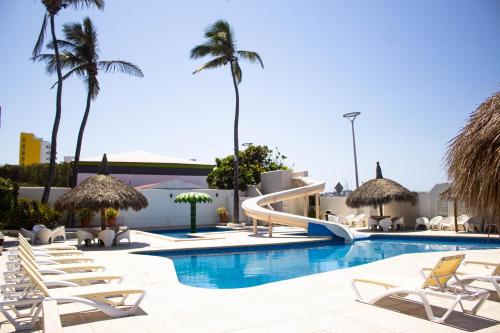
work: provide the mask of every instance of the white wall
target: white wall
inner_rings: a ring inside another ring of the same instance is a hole
[[[190,226],[190,204],[174,203],[175,196],[187,190],[169,189],[141,189],[140,191],[148,200],[149,204],[147,208],[136,212],[132,210],[121,210],[117,220],[118,224],[125,225],[136,228],[182,228]],[[198,189],[195,191],[209,194],[213,198],[213,203],[205,203],[197,204],[197,225],[213,225],[219,223],[219,219],[216,213],[216,209],[220,207],[225,207],[229,212],[230,219],[232,216],[233,194],[232,190]],[[32,188],[21,187],[19,191],[21,197],[31,199],[40,200],[44,189],[40,187]],[[67,188],[52,188],[50,194],[49,203],[53,204],[61,195],[70,190]],[[240,222],[248,222],[248,218],[244,216],[241,206],[241,202],[245,199],[244,192],[240,192]],[[93,226],[100,226],[100,218],[98,213],[92,222]]]

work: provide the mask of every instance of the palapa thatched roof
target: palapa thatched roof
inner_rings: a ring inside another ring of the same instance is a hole
[[[382,177],[382,172],[380,168],[379,162],[377,162],[377,178],[366,182],[350,194],[346,200],[346,204],[350,207],[355,208],[366,206],[379,206],[393,201],[402,202],[407,201],[415,204],[417,196],[416,193],[410,191],[405,187],[390,179],[386,179]]]
[[[99,174],[88,178],[70,191],[66,193],[55,202],[54,207],[60,210],[72,210],[86,208],[97,210],[103,208],[128,209],[139,210],[148,206],[148,202],[145,196],[134,188],[109,175],[109,170],[106,158],[106,154],[104,154],[103,160],[99,169]]]
[[[453,197],[464,203],[466,207],[482,217],[488,218],[495,217],[500,220],[500,92],[497,92],[483,103],[473,112],[464,128],[450,143],[446,158],[449,178],[453,181]]]

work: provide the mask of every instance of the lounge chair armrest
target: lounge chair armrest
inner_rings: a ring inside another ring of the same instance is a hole
[[[464,265],[471,264],[478,265],[482,265],[487,267],[485,268],[490,268],[487,266],[491,266],[493,267],[498,265],[498,263],[488,262],[484,261],[466,260],[465,262],[464,260]]]

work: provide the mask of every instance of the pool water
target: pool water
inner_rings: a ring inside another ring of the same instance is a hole
[[[160,235],[165,236],[183,239],[191,238],[195,238],[197,236],[192,235],[190,229],[184,229],[182,230],[165,230],[151,231],[147,231],[149,232]],[[197,228],[197,233],[214,233],[228,231],[233,229],[227,228],[217,228],[213,227],[215,228]]]
[[[183,284],[196,287],[222,289],[251,287],[277,281],[283,280],[360,265],[406,253],[412,253],[442,251],[457,251],[479,249],[500,248],[500,243],[460,242],[452,242],[428,240],[422,241],[403,239],[375,239],[357,241],[352,244],[324,243],[294,245],[298,248],[268,247],[264,250],[259,250],[255,247],[248,249],[242,247],[233,249],[203,250],[209,252],[192,254],[160,253],[154,255],[169,257],[173,260],[179,281]]]

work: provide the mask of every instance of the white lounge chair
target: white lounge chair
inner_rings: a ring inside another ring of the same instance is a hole
[[[438,216],[433,217],[429,222],[430,230],[437,230],[441,229],[441,224],[443,220],[443,217],[438,215]]]
[[[36,289],[36,293],[31,290],[25,295],[10,299],[2,299],[0,302],[0,310],[4,315],[14,326],[18,330],[33,328],[40,315],[41,309],[41,303],[45,300],[54,300],[58,303],[75,303],[87,305],[103,312],[111,317],[122,317],[135,313],[146,292],[139,287],[122,284],[98,284],[89,286],[67,287],[49,289],[43,281],[43,277],[35,270],[24,262],[23,269]],[[132,303],[128,309],[119,308],[116,306],[122,306],[131,294],[137,296],[136,301]],[[30,317],[32,318],[28,323],[21,323],[16,319]],[[26,310],[22,311],[17,308],[19,305],[27,306]]]
[[[500,298],[500,262],[495,263],[493,262],[478,260],[465,260],[460,269],[456,273],[458,281],[456,280],[450,282],[451,285],[456,283],[469,284],[475,281],[480,281],[484,282],[491,283]],[[480,273],[476,271],[467,271],[466,266],[471,265],[482,266],[485,270],[485,272]],[[426,277],[426,273],[432,269],[426,268],[425,267],[422,271],[423,276]]]
[[[368,219],[368,225],[370,229],[375,230],[379,227],[379,221],[376,220],[370,217]]]
[[[426,230],[430,229],[430,226],[429,219],[425,217],[419,217],[416,219],[415,226],[415,230],[418,230],[422,228],[423,226]]]
[[[470,221],[470,217],[467,215],[459,215],[457,219],[457,226],[458,230],[468,231],[469,228],[468,223],[469,219]]]
[[[441,223],[441,229],[444,230],[448,230],[452,231],[455,230],[454,217],[455,216],[447,216]]]
[[[115,240],[116,245],[118,245],[119,244],[121,240],[126,240],[128,241],[128,245],[130,245],[130,230],[126,230],[116,233]]]
[[[346,216],[340,215],[337,216],[338,220],[338,223],[349,226],[350,225],[350,221],[349,220]]]
[[[98,239],[103,242],[104,246],[106,247],[110,247],[114,244],[113,243],[115,236],[115,231],[113,230],[108,229],[106,230],[101,230],[98,234]]]
[[[378,222],[378,224],[383,231],[386,232],[390,230],[390,229],[393,225],[393,221],[389,218],[384,218]]]
[[[456,256],[442,257],[422,284],[422,279],[413,279],[400,276],[389,275],[385,276],[372,276],[365,278],[357,278],[353,279],[352,284],[357,300],[369,304],[373,304],[385,297],[391,297],[404,298],[409,295],[414,295],[420,298],[422,302],[429,320],[434,322],[443,323],[453,311],[458,304],[464,313],[476,314],[488,297],[489,292],[482,290],[471,289],[460,283],[455,274],[457,269],[464,259],[464,255],[454,255]],[[437,317],[434,313],[429,300],[429,296],[453,300],[447,311],[441,317]],[[384,287],[385,291],[379,293],[369,299],[363,298],[357,284],[362,283]],[[469,311],[464,308],[463,301],[471,301],[476,302]],[[448,282],[453,278],[459,282],[459,287],[451,285]]]
[[[355,214],[350,214],[346,216],[345,216],[348,222],[348,225],[352,225],[353,222],[355,218]]]

